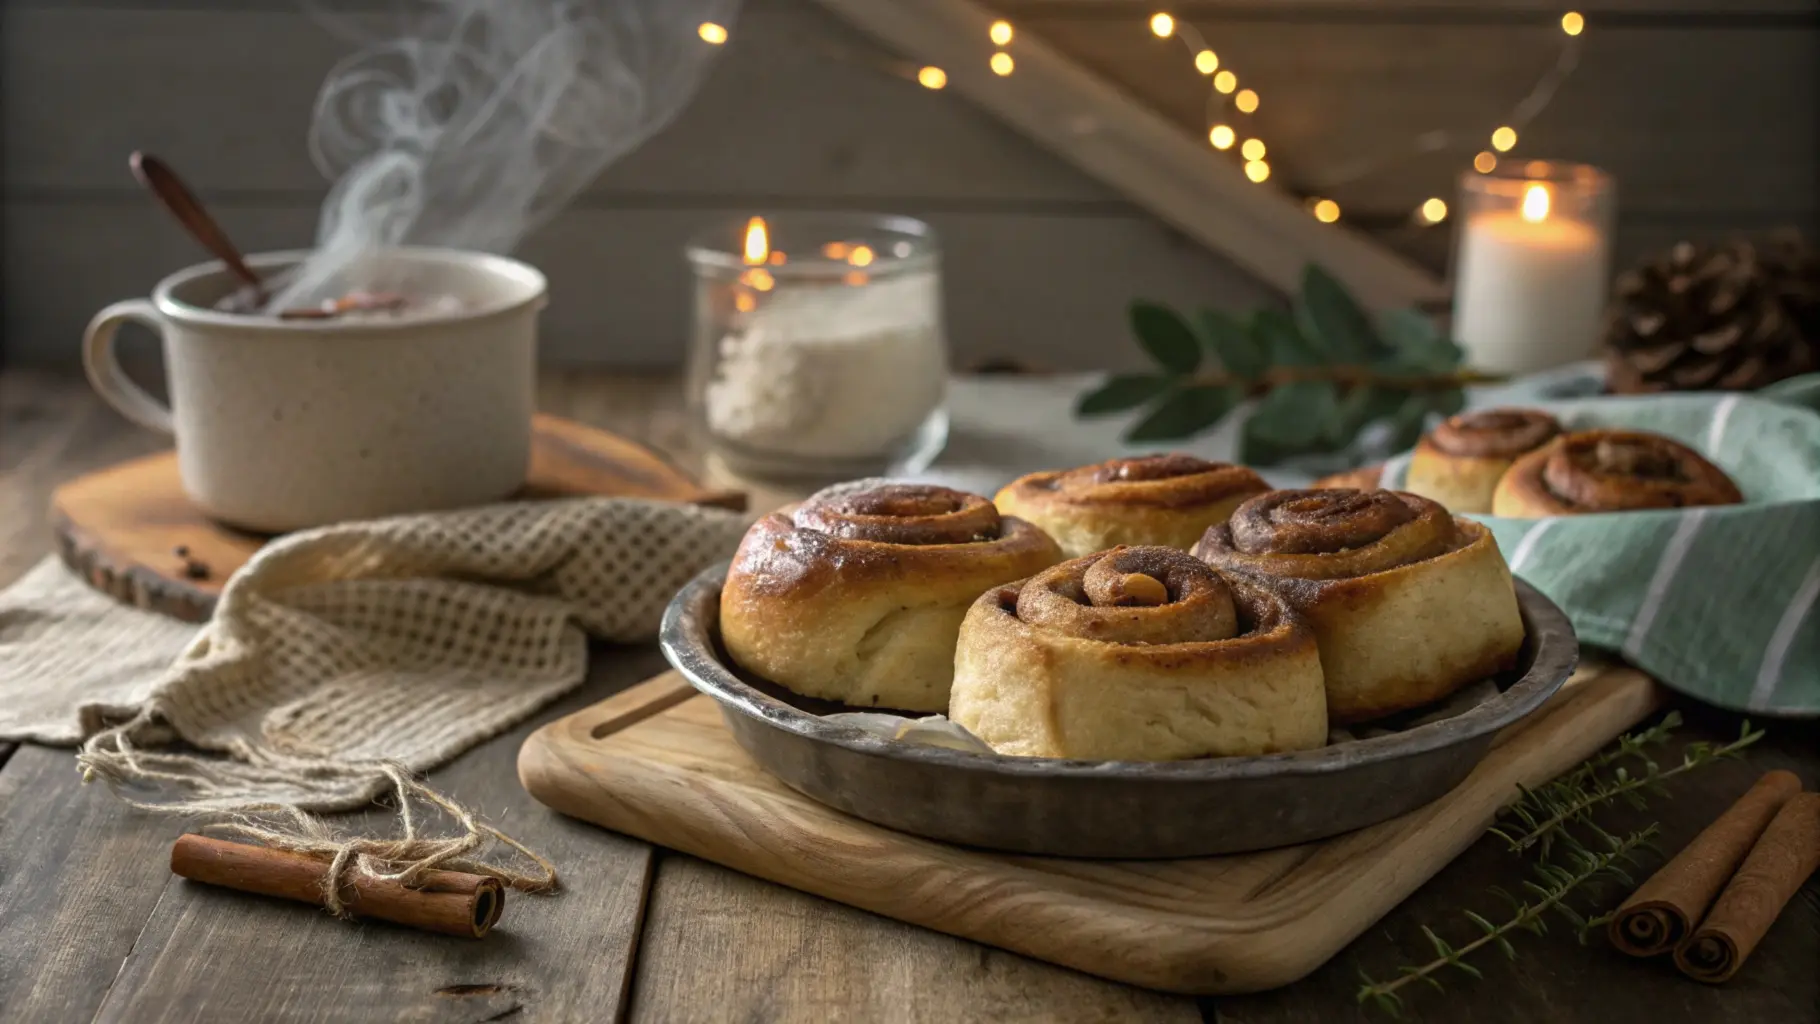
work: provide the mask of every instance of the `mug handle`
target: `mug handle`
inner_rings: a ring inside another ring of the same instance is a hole
[[[118,329],[123,323],[134,322],[145,325],[163,337],[164,325],[153,304],[145,299],[132,299],[115,303],[100,311],[90,322],[85,332],[83,354],[87,378],[97,393],[117,411],[139,426],[167,435],[174,434],[171,410],[128,378],[120,367],[114,345]]]

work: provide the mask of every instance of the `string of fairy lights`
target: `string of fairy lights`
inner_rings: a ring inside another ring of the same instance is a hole
[[[1578,65],[1586,18],[1571,9],[1558,18],[1562,44],[1556,60],[1518,104],[1487,135],[1442,129],[1421,133],[1410,145],[1357,159],[1306,184],[1310,191],[1302,199],[1310,214],[1324,224],[1341,220],[1341,205],[1325,193],[1379,172],[1411,154],[1476,150],[1470,165],[1482,175],[1496,170],[1500,156],[1516,147],[1520,132],[1539,115]],[[1149,31],[1160,39],[1179,39],[1184,45],[1195,70],[1209,81],[1206,114],[1208,144],[1216,151],[1236,153],[1247,179],[1261,185],[1272,178],[1268,147],[1251,120],[1263,102],[1256,88],[1241,85],[1238,73],[1225,63],[1200,30],[1163,10],[1149,15]],[[990,71],[1001,77],[1013,75],[1017,64],[1010,50],[1018,34],[1010,21],[1001,18],[988,25],[988,36],[995,49],[987,60]],[[942,68],[931,65],[886,68],[934,91],[946,87],[949,75]],[[1432,195],[1414,209],[1411,220],[1424,227],[1439,224],[1450,214],[1446,200]],[[700,39],[719,46],[730,38],[726,27],[707,21],[699,26]]]

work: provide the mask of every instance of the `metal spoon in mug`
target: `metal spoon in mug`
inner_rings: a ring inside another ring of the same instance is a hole
[[[268,297],[263,281],[246,263],[241,253],[201,203],[169,166],[153,155],[137,151],[130,156],[129,165],[136,179],[150,190],[204,248],[223,261],[229,271],[252,290],[252,309],[264,307]]]

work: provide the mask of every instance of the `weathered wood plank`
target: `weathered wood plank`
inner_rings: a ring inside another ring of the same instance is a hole
[[[1275,300],[1270,291],[1153,220],[1138,214],[1084,217],[993,212],[956,212],[905,205],[898,212],[927,216],[944,244],[945,307],[949,345],[956,366],[991,355],[1017,354],[1058,367],[1135,365],[1141,357],[1126,335],[1125,308],[1138,295],[1170,302],[1246,307]],[[573,210],[532,237],[520,254],[549,273],[552,301],[543,315],[543,359],[555,365],[678,366],[684,357],[692,281],[681,254],[685,239],[708,223],[749,215],[762,207],[736,205],[712,208]],[[95,310],[112,301],[146,292],[161,275],[201,259],[193,244],[163,212],[137,196],[102,205],[4,204],[4,330],[15,359],[70,364],[77,358],[82,327]],[[316,217],[312,207],[231,204],[216,208],[229,230],[251,250],[307,245]]]
[[[1820,960],[1820,876],[1813,877],[1791,903],[1740,974],[1724,987],[1706,986],[1681,977],[1663,960],[1642,961],[1620,955],[1600,935],[1580,946],[1565,920],[1551,919],[1547,936],[1520,935],[1513,940],[1520,954],[1513,962],[1491,951],[1471,961],[1486,974],[1481,982],[1453,972],[1441,978],[1448,991],[1438,993],[1418,984],[1403,993],[1409,1001],[1405,1019],[1517,1024],[1543,1020],[1584,1022],[1617,1021],[1697,1022],[1820,1021],[1820,980],[1813,968]],[[1318,971],[1287,989],[1251,996],[1204,1000],[1210,1018],[1252,1024],[1324,1024],[1335,1020],[1377,1020],[1354,1009],[1360,969],[1387,981],[1401,965],[1427,962],[1435,954],[1420,930],[1425,924],[1456,945],[1479,934],[1460,912],[1467,909],[1501,921],[1509,908],[1486,891],[1494,885],[1515,891],[1526,870],[1495,836],[1482,839],[1411,898]],[[1815,723],[1769,723],[1768,737],[1741,760],[1722,762],[1665,783],[1671,796],[1652,798],[1648,809],[1606,808],[1594,815],[1600,826],[1621,833],[1660,822],[1659,851],[1641,860],[1639,882],[1715,818],[1763,772],[1780,767],[1797,772],[1810,790],[1820,783],[1820,730]],[[1736,717],[1684,706],[1692,722],[1656,759],[1665,766],[1678,762],[1685,743],[1698,739],[1724,742],[1737,736]],[[1620,884],[1597,891],[1578,907],[1602,913],[1628,894]]]
[[[521,1013],[526,1020],[608,1019],[625,998],[636,947],[653,853],[648,845],[569,820],[537,806],[519,789],[514,768],[518,746],[538,723],[596,701],[662,669],[661,657],[651,648],[597,649],[589,684],[532,720],[432,773],[429,782],[557,863],[566,891],[548,898],[509,893],[505,915],[488,939],[477,941],[425,934],[380,923],[344,923],[302,906],[181,881],[172,881],[96,1016],[97,1021],[215,1021],[432,1022],[492,1020]],[[382,809],[345,821],[348,829],[391,827],[390,813]],[[160,853],[182,825],[159,821]]]
[[[1820,204],[1813,185],[1820,176],[1820,141],[1810,129],[1820,115],[1820,30],[1784,28],[1729,28],[1723,24],[1704,29],[1595,27],[1587,32],[1580,66],[1546,111],[1523,131],[1514,157],[1563,156],[1599,164],[1616,175],[1622,215],[1671,212],[1809,214]],[[1356,211],[1411,211],[1427,196],[1452,197],[1474,150],[1410,157],[1351,185],[1329,187],[1324,179],[1357,160],[1409,155],[1419,134],[1440,127],[1486,138],[1556,58],[1560,29],[1544,21],[1518,26],[1439,18],[1408,24],[1340,20],[1311,23],[1207,17],[1195,25],[1244,86],[1256,88],[1262,101],[1256,115],[1222,114],[1245,137],[1253,132],[1268,145],[1273,183],[1327,192]],[[1155,39],[1142,16],[1116,21],[1068,16],[1064,11],[1021,18],[1020,29],[1041,37],[1122,86],[1199,137],[1207,131],[1209,88],[1180,41]]]
[[[682,854],[664,853],[652,891],[630,1012],[632,1022],[895,1020],[945,1022],[1200,1021],[1194,1001],[1123,986],[872,915],[744,876]]]
[[[152,9],[83,11],[61,6],[7,11],[0,56],[5,152],[0,167],[9,193],[49,190],[134,190],[124,162],[133,149],[150,149],[172,162],[199,191],[319,193],[325,186],[304,145],[316,94],[331,66],[353,49],[287,1],[252,9],[233,4],[212,10]],[[897,59],[815,6],[795,0],[758,0],[745,6],[704,86],[672,126],[607,171],[589,190],[595,195],[790,198],[805,200],[928,198],[1032,204],[1125,203],[1113,193],[958,99],[879,72],[879,64]],[[366,31],[390,26],[389,4],[375,3],[350,23]]]

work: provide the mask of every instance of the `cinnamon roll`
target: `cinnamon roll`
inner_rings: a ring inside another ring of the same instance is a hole
[[[1374,489],[1379,486],[1385,467],[1381,462],[1321,477],[1313,481],[1311,487],[1318,489]]]
[[[1051,566],[1061,558],[1054,541],[1028,522],[1003,515],[985,498],[941,487],[862,481],[823,490],[797,506],[763,517],[745,534],[719,599],[721,638],[728,653],[739,666],[797,693],[851,704],[938,712],[947,706],[957,632],[969,605],[982,591]]]
[[[1160,545],[1186,549],[1211,525],[1224,521],[1234,508],[1248,496],[1268,490],[1268,485],[1251,469],[1226,463],[1208,462],[1182,453],[1112,460],[1064,471],[1038,472],[1021,477],[1002,489],[993,500],[1002,512],[1030,520],[1054,537],[1068,557],[1077,557],[1122,544]]]
[[[1125,546],[1063,563],[1023,581],[988,590],[969,609],[958,642],[949,717],[1000,753],[1019,756],[1152,761],[1297,750],[1320,746],[1328,735],[1321,667],[1312,634],[1280,596],[1253,581],[1223,575],[1179,549]]]
[[[1497,516],[1529,518],[1590,513],[1736,504],[1744,500],[1740,490],[1724,472],[1689,447],[1654,433],[1617,429],[1594,429],[1568,434],[1518,460],[1498,483],[1490,510]]]
[[[1365,720],[1442,699],[1463,685],[1513,666],[1525,635],[1509,570],[1490,532],[1478,523],[1453,516],[1433,500],[1404,492],[1336,490],[1275,491],[1246,501],[1227,523],[1210,529],[1193,552],[1218,569],[1251,574],[1272,584],[1309,622],[1320,648],[1329,716],[1338,723]]]
[[[1538,409],[1500,408],[1460,414],[1441,423],[1421,439],[1412,453],[1405,480],[1407,491],[1436,500],[1455,513],[1490,513],[1493,493],[1501,477],[1517,458],[1540,447],[1560,434],[1561,426],[1552,415]]]

